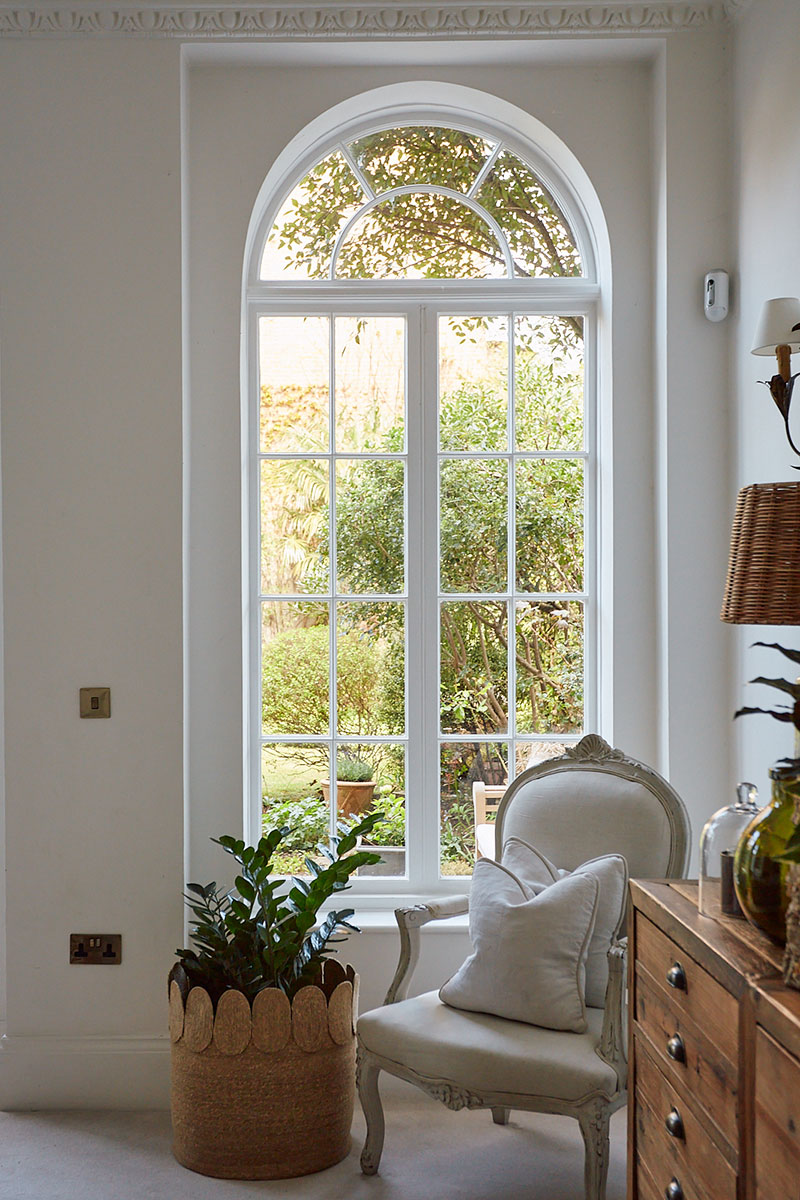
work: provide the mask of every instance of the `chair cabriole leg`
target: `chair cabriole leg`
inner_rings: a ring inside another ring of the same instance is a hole
[[[382,1153],[385,1128],[384,1115],[378,1085],[380,1069],[370,1058],[359,1046],[357,1061],[357,1087],[367,1126],[366,1137],[360,1160],[362,1174],[373,1175],[377,1173]]]
[[[596,1102],[585,1107],[578,1116],[585,1147],[585,1200],[605,1200],[607,1175],[609,1160],[609,1107],[601,1102]]]

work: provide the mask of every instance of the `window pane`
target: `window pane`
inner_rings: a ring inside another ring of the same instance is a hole
[[[343,817],[355,818],[377,811],[384,812],[384,819],[362,840],[361,848],[379,853],[382,859],[380,863],[359,868],[358,876],[401,876],[405,874],[405,749],[401,744],[342,744],[337,755],[337,783],[338,811]],[[357,779],[366,775],[368,781],[358,783]]]
[[[337,726],[340,734],[377,736],[403,734],[405,725],[405,700],[404,607],[402,603],[378,602],[346,602],[337,604]]]
[[[345,459],[337,462],[336,485],[337,520],[337,587],[340,592],[371,593],[402,593],[404,589],[404,488],[405,469],[403,462],[382,459],[366,460]]]
[[[563,213],[552,196],[533,172],[512,151],[504,150],[498,157],[476,196],[479,203],[493,216],[505,233],[511,248],[516,274],[523,276],[578,276],[582,274],[581,261],[575,238]]]
[[[449,743],[440,745],[440,870],[442,876],[471,875],[476,855],[475,816],[472,792],[473,783],[479,779],[491,785],[504,785],[507,777],[508,747],[504,742],[484,743]]]
[[[515,368],[516,448],[523,451],[582,450],[584,443],[584,420],[583,317],[552,317],[540,318],[524,316],[515,320]]]
[[[584,622],[583,605],[579,602],[540,601],[516,603],[517,684],[516,688],[517,728],[520,733],[581,733],[583,728]]]
[[[459,130],[426,126],[412,126],[383,130],[366,136],[350,144],[349,149],[377,194],[404,184],[437,184],[465,192],[470,189],[494,144],[486,138]]]
[[[355,223],[341,246],[334,271],[338,278],[485,278],[507,275],[505,260],[494,233],[482,217],[461,202],[447,195],[423,192],[403,194],[375,205]]]
[[[308,855],[323,863],[325,858],[317,853],[318,842],[328,843],[330,832],[330,808],[322,795],[321,780],[329,776],[329,753],[326,746],[310,744],[279,745],[274,743],[262,745],[262,833],[281,826],[288,826],[291,832],[283,841],[273,861],[276,873],[309,875],[304,859]]]
[[[442,591],[473,592],[505,592],[507,588],[507,466],[505,460],[443,460],[440,465],[440,567]]]
[[[440,667],[441,683],[441,728],[443,733],[484,733],[505,732],[508,722],[507,608],[504,603],[448,602],[441,605]]]
[[[571,459],[517,460],[516,469],[516,560],[517,590],[523,592],[579,592],[583,590],[584,519],[583,508],[583,461]]]
[[[327,317],[260,317],[259,323],[260,403],[260,448],[262,452],[324,452],[328,451],[329,397],[329,321]]]
[[[264,735],[277,734],[324,735],[329,733],[329,605],[317,602],[265,602],[262,606],[262,729]]]
[[[366,198],[358,181],[341,153],[337,151],[325,158],[312,169],[289,195],[281,208],[266,242],[260,268],[260,279],[309,279],[329,276],[332,250],[340,230]]]
[[[261,586],[263,594],[272,595],[286,593],[325,592],[329,586],[328,555],[328,462],[324,459],[293,459],[265,459],[261,460]]]
[[[507,450],[508,372],[508,318],[443,316],[439,318],[439,424],[441,449],[450,451]]]
[[[340,451],[359,452],[371,450],[403,452],[404,446],[405,333],[405,319],[396,317],[342,317],[335,320],[336,449]]]

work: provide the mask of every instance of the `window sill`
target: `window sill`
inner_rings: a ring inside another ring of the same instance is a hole
[[[352,921],[363,932],[397,932],[398,928],[393,911],[365,906],[356,908]],[[423,927],[423,931],[440,932],[468,931],[469,915],[464,915],[432,921]],[[406,907],[405,904],[398,903],[397,907]],[[409,906],[415,902],[411,901]]]

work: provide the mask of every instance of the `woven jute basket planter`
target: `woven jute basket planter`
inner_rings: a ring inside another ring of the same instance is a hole
[[[278,1179],[313,1173],[338,1163],[349,1151],[355,1087],[355,1015],[358,981],[353,968],[326,961],[321,986],[303,986],[290,1001],[279,988],[264,989],[251,1004],[241,992],[224,992],[215,1012],[207,990],[193,986],[184,1000],[177,981],[170,983],[169,1008],[172,1068],[171,1097],[174,1154],[180,1164],[204,1175],[236,1179]]]

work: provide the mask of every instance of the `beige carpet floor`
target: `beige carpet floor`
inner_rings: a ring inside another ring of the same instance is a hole
[[[54,1112],[0,1113],[0,1200],[243,1200],[255,1197],[298,1200],[582,1200],[583,1145],[576,1121],[514,1112],[508,1127],[494,1126],[489,1111],[451,1112],[411,1087],[397,1083],[385,1089],[387,1132],[380,1176],[364,1178],[357,1163],[365,1126],[357,1105],[353,1129],[353,1146],[349,1157],[332,1169],[296,1180],[246,1183],[211,1179],[186,1171],[172,1159],[169,1113],[163,1112]],[[613,1117],[608,1200],[623,1200],[625,1193],[625,1113],[624,1109]]]

